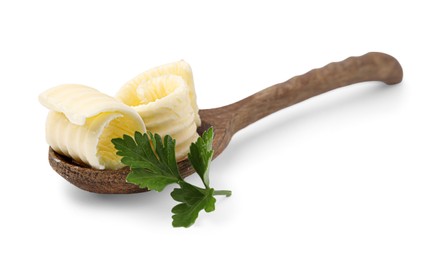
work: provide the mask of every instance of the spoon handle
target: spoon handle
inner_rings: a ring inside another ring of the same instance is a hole
[[[342,61],[331,63],[321,68],[311,70],[305,74],[294,77],[284,82],[274,85],[256,93],[242,100],[222,108],[231,118],[231,128],[232,134],[254,122],[262,118],[279,110],[328,91],[341,87],[356,83],[368,81],[380,81],[389,85],[396,84],[402,81],[403,73],[402,68],[398,61],[393,57],[383,53],[371,52],[362,56],[356,57],[350,57]]]

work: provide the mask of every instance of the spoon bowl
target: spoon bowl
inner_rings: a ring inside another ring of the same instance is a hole
[[[213,160],[227,147],[233,135],[238,131],[264,117],[284,108],[334,89],[361,82],[372,81],[379,81],[391,85],[401,83],[403,76],[403,71],[399,62],[391,56],[383,53],[371,52],[358,57],[350,57],[342,61],[330,63],[322,68],[314,69],[302,75],[294,77],[286,81],[267,88],[233,104],[217,108],[199,110],[202,123],[198,129],[199,135],[210,127],[214,129],[213,147],[214,151]],[[55,171],[72,184],[84,190],[97,193],[120,194],[143,192],[148,190],[126,182],[126,177],[129,172],[128,166],[118,170],[98,170],[78,163],[70,158],[60,155],[49,147],[49,163]],[[186,158],[178,163],[180,173],[182,177],[186,177],[195,172]]]
[[[49,147],[49,153],[48,157],[51,167],[60,175],[68,181],[78,187],[84,190],[96,193],[111,194],[126,194],[143,192],[148,191],[146,188],[140,188],[136,185],[126,182],[126,177],[130,171],[129,167],[125,167],[117,170],[98,170],[76,161],[71,158],[59,154]],[[186,159],[178,162],[178,164],[180,175],[184,178],[194,173],[194,170],[188,160]],[[200,135],[211,126],[202,119],[202,125],[197,129]],[[221,136],[223,135],[214,128],[215,139],[216,141],[216,136]]]

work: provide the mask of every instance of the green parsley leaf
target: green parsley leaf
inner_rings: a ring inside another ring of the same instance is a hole
[[[134,139],[127,135],[120,138],[113,139],[112,141],[117,151],[117,155],[122,156],[121,162],[129,166],[131,170],[127,177],[127,182],[135,184],[142,188],[147,188],[151,190],[162,191],[168,184],[175,183],[180,179],[178,167],[175,158],[175,141],[168,135],[164,137],[164,143],[158,134],[142,134],[136,131]],[[155,153],[152,147],[155,147]]]
[[[193,167],[196,171],[200,177],[206,188],[209,188],[209,166],[211,162],[214,152],[212,148],[212,144],[214,135],[212,127],[200,136],[197,141],[191,144],[190,148],[190,152],[188,154],[188,158]]]
[[[172,216],[173,220],[172,225],[175,227],[188,227],[192,225],[197,218],[200,211],[204,209],[207,213],[215,210],[215,204],[216,200],[213,195],[214,189],[211,188],[207,189],[203,189],[190,184],[186,182],[179,182],[180,188],[175,188],[171,194],[172,198],[177,201],[183,202],[173,207],[172,212],[174,215]]]
[[[152,190],[161,191],[168,185],[176,182],[180,187],[174,189],[171,193],[172,198],[180,203],[172,209],[173,227],[188,227],[194,224],[201,210],[208,212],[215,211],[215,195],[221,195],[230,196],[232,191],[222,190],[215,190],[210,187],[209,176],[209,168],[214,152],[212,145],[214,134],[212,127],[201,135],[195,143],[191,144],[188,156],[189,161],[200,177],[203,183],[205,188],[201,188],[188,183],[180,176],[175,156],[175,141],[168,135],[165,136],[163,142],[161,137],[157,134],[142,134],[136,131],[134,139],[127,135],[111,140],[117,151],[117,155],[122,156],[121,162],[130,167],[130,172],[127,177],[128,182],[138,185],[142,188],[147,188]]]

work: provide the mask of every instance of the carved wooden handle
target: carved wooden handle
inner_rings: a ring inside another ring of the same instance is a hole
[[[294,77],[285,82],[274,85],[233,104],[218,109],[231,119],[230,126],[232,134],[252,123],[272,113],[312,97],[334,89],[356,83],[368,81],[381,81],[389,85],[396,84],[402,81],[403,73],[402,68],[398,61],[393,57],[383,53],[371,52],[362,56],[356,57],[351,57],[339,62],[333,62],[321,68],[314,69],[302,75]]]

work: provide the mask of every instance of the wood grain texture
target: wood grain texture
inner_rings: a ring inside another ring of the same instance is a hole
[[[284,82],[269,87],[235,103],[222,107],[205,110],[201,110],[200,114],[204,121],[216,128],[215,132],[219,135],[215,141],[215,154],[220,154],[228,144],[232,136],[238,131],[262,118],[282,109],[323,93],[342,87],[357,83],[369,81],[378,81],[383,82],[389,85],[400,83],[403,77],[403,71],[399,62],[393,57],[383,53],[371,52],[359,57],[350,57],[343,61],[331,63],[321,68],[314,69],[302,75],[294,77]]]
[[[302,75],[294,77],[284,82],[274,85],[233,104],[217,108],[200,110],[199,113],[202,120],[202,125],[197,131],[201,133],[212,125],[215,134],[213,144],[215,152],[213,160],[225,149],[236,132],[260,119],[277,111],[305,100],[337,88],[361,82],[372,81],[380,81],[389,85],[396,84],[402,81],[403,75],[402,67],[396,59],[384,53],[372,52],[358,57],[351,57],[340,62],[333,62],[321,68],[314,69]],[[126,176],[129,171],[128,167],[120,170],[97,170],[76,163],[69,158],[57,154],[50,147],[49,154],[49,162],[53,169],[68,181],[80,188],[89,191],[99,193],[131,193],[147,191],[125,181]],[[184,177],[188,176],[194,172],[188,161],[184,160],[179,163],[180,174]]]

